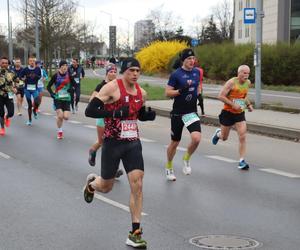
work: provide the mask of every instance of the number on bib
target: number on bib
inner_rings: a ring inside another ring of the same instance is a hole
[[[185,126],[186,127],[187,127],[193,123],[200,120],[200,119],[196,113],[194,111],[193,113],[189,113],[182,116],[182,120]]]

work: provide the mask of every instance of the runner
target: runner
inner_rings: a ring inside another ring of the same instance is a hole
[[[197,113],[197,97],[200,92],[199,86],[200,78],[200,71],[194,67],[195,59],[193,50],[188,48],[183,50],[180,55],[181,56],[182,66],[173,72],[170,77],[166,89],[166,96],[174,99],[173,108],[170,115],[171,117],[171,141],[167,149],[167,162],[165,166],[166,176],[167,180],[174,181],[176,180],[173,167],[173,159],[176,153],[177,146],[179,145],[181,138],[184,125],[188,130],[191,136],[191,141],[183,157],[183,173],[190,176],[191,172],[190,160],[191,156],[197,148],[201,139],[201,129],[200,120]]]
[[[246,152],[246,133],[247,129],[245,117],[245,111],[246,107],[251,113],[253,111],[253,107],[247,97],[249,88],[251,84],[249,79],[250,69],[247,65],[241,65],[238,69],[238,73],[237,77],[232,78],[225,83],[219,94],[219,99],[224,102],[224,106],[219,117],[221,127],[216,130],[212,138],[212,142],[215,146],[220,139],[224,141],[228,139],[231,127],[234,126],[237,132],[239,139],[239,154],[240,158],[238,166],[239,169],[245,170],[249,169],[249,165],[244,159]]]
[[[89,157],[88,161],[91,166],[95,166],[96,162],[96,154],[98,150],[101,146],[103,141],[103,136],[105,123],[104,122],[104,118],[98,118],[97,120],[96,118],[97,133],[98,139],[96,143],[92,145],[89,151]],[[113,64],[108,64],[106,68],[106,78],[99,84],[97,86],[90,98],[90,101],[95,97],[104,85],[113,80],[116,79],[117,73],[117,67]],[[121,177],[119,176],[123,175],[123,171],[119,168],[116,174],[116,178]]]
[[[13,69],[14,72],[19,79],[19,81],[16,95],[17,99],[17,104],[18,116],[20,116],[22,115],[22,111],[21,111],[23,103],[24,93],[24,82],[21,80],[20,79],[21,77],[20,76],[23,69],[22,65],[21,67],[21,62],[20,58],[16,58],[15,61],[15,65]]]
[[[72,64],[69,69],[69,71],[71,75],[74,79],[76,83],[75,87],[71,89],[75,91],[72,91],[71,94],[71,103],[72,113],[75,114],[75,110],[78,111],[78,105],[80,98],[81,91],[80,86],[81,82],[81,78],[84,78],[85,74],[84,69],[79,65],[77,57],[72,59]],[[75,99],[75,109],[74,108],[74,101]],[[74,94],[76,96],[74,99]]]
[[[33,125],[32,124],[32,111],[34,115],[34,119],[38,119],[38,116],[37,111],[40,104],[40,100],[39,95],[37,88],[38,81],[41,77],[41,72],[40,68],[36,67],[35,62],[35,57],[31,56],[29,56],[28,63],[29,65],[25,68],[22,71],[20,75],[21,79],[25,81],[24,89],[24,93],[28,104],[28,121],[25,123],[29,126]],[[31,98],[31,96],[33,98],[33,102]]]
[[[139,133],[137,123],[137,119],[144,121],[155,119],[155,112],[148,108],[148,111],[143,104],[147,93],[136,83],[140,74],[140,64],[135,58],[129,58],[122,64],[121,71],[123,75],[122,79],[114,80],[106,84],[87,106],[86,112],[86,116],[96,118],[100,118],[105,117],[105,127],[101,158],[101,176],[97,176],[93,174],[88,175],[84,195],[85,201],[89,203],[92,202],[95,191],[106,193],[112,190],[115,179],[115,176],[121,159],[127,174],[131,190],[130,199],[130,209],[132,221],[132,228],[126,241],[127,245],[137,248],[147,248],[147,243],[142,238],[142,230],[140,226],[143,194],[142,192],[144,169],[144,165],[142,153],[142,146],[139,137]]]
[[[70,112],[70,108],[71,94],[70,96],[71,89],[76,83],[70,75],[68,71],[68,66],[66,61],[62,60],[59,64],[59,68],[58,72],[53,75],[47,86],[47,89],[51,96],[54,100],[54,105],[56,109],[57,117],[57,139],[64,139],[63,132],[63,121],[69,119]],[[52,87],[54,84],[55,92],[53,92]]]
[[[43,62],[39,61],[36,61],[36,66],[40,68],[41,72],[41,77],[38,82],[38,93],[39,91],[40,105],[42,101],[42,99],[44,89],[44,85],[45,83],[48,79],[48,75],[46,71],[43,67]],[[39,113],[39,110],[38,111]]]
[[[8,69],[9,65],[8,60],[8,58],[4,57],[1,58],[0,67],[0,126],[0,136],[4,136],[6,132],[4,127],[9,127],[11,122],[10,119],[14,115],[14,111],[13,94],[16,93],[16,84],[17,78],[14,72]],[[5,106],[7,110],[7,111],[6,115],[5,113]]]

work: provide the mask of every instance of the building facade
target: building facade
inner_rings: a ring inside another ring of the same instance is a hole
[[[263,24],[262,31],[263,29],[263,43],[270,43],[272,44],[280,42],[285,42],[292,43],[300,41],[300,0],[263,0],[263,9],[264,13]],[[255,28],[256,30],[255,24],[244,24],[244,8],[256,8],[256,0],[234,0],[235,28],[235,32],[234,39],[235,43],[255,43],[256,33]]]
[[[154,38],[155,30],[155,26],[152,20],[141,20],[137,22],[136,22],[134,26],[134,50],[136,51],[142,48],[148,44]]]

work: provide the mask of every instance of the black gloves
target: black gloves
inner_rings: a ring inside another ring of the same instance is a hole
[[[129,116],[129,106],[124,106],[118,109],[113,111],[112,116],[114,118],[125,118]]]
[[[154,111],[152,111],[151,107],[148,107],[148,109],[146,112],[146,107],[144,106],[139,110],[138,119],[141,121],[152,121],[154,120],[156,116],[156,112]]]
[[[182,94],[188,92],[188,91],[190,87],[191,86],[187,83],[188,84],[184,84],[186,85],[180,89],[178,89],[179,93]]]

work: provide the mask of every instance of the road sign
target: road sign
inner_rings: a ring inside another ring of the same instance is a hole
[[[244,24],[254,24],[256,21],[256,9],[254,8],[244,8]]]
[[[198,45],[199,44],[199,40],[197,39],[192,39],[191,42],[192,47],[194,47]]]

